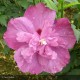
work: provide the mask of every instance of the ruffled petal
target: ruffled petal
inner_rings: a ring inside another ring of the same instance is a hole
[[[33,48],[36,52],[39,45],[39,34],[38,36],[36,32],[32,37],[32,38],[29,43],[29,47]]]
[[[22,31],[25,32],[31,33],[35,32],[35,31],[32,24],[27,18],[23,17],[18,17],[20,18],[11,19],[8,24],[7,31],[5,32],[3,37],[9,47],[15,50],[16,49],[17,49],[22,46],[26,44],[25,43],[21,43],[16,40],[17,34],[17,33]]]
[[[14,59],[16,61],[17,65],[21,71],[25,73],[28,72],[32,74],[38,74],[42,72],[42,68],[38,61],[37,56],[38,58],[38,54],[36,53],[34,53],[33,49],[29,48],[24,46],[24,47],[19,48],[16,52],[15,50]]]
[[[42,46],[41,48],[40,46],[39,53],[40,55],[48,59],[56,59],[57,57],[57,53],[54,51],[48,46]]]
[[[48,9],[50,8],[44,7],[46,6],[42,3],[40,3],[35,6],[30,6],[25,12],[24,16],[25,16],[31,20],[35,27],[36,31],[40,31],[41,28],[41,31],[43,27],[47,27],[48,26],[49,27],[53,25],[55,17],[56,17],[56,12],[53,10]]]
[[[68,19],[66,18],[62,18],[57,20],[56,21],[54,25],[53,30],[53,31],[51,35],[52,38],[54,38],[52,39],[57,38],[57,41],[58,45],[66,48],[69,49],[73,47],[76,41],[76,38],[73,31],[71,27],[71,25]],[[53,44],[53,46],[54,46],[54,45]]]
[[[56,47],[59,46],[58,42],[58,38],[54,37],[53,38],[48,36],[48,37],[46,38],[48,45]]]
[[[39,62],[43,67],[44,70],[42,70],[49,73],[56,73],[60,71],[69,63],[70,57],[68,50],[61,47],[49,47],[50,50],[47,51],[51,51],[49,52],[51,54],[51,52],[52,52],[52,56],[54,57],[52,59],[50,58],[50,59],[48,59],[45,57],[44,56],[38,56]],[[53,52],[55,52],[53,53]],[[51,48],[51,49],[50,48]],[[53,51],[53,52],[52,51]],[[55,53],[55,54],[54,54]],[[48,55],[47,56],[48,56]]]

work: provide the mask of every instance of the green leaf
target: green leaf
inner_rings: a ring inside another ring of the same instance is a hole
[[[73,17],[74,15],[73,19],[74,17],[74,23],[77,27],[75,28],[80,29],[80,12],[76,12],[77,13],[74,13]]]
[[[57,11],[58,9],[55,3],[51,0],[44,0],[44,1],[50,9],[55,10]]]
[[[41,2],[41,0],[34,0],[35,4],[37,4]]]
[[[62,74],[66,73],[70,70],[71,66],[70,62],[65,68],[64,66],[64,68],[61,72]]]
[[[69,3],[74,2],[78,2],[78,0],[64,0],[67,2],[71,2]]]
[[[2,39],[0,39],[0,47],[4,48],[4,44]]]
[[[7,23],[7,19],[6,15],[0,15],[0,24],[4,25],[5,27]]]
[[[76,26],[72,24],[72,28],[76,37],[77,41],[77,43],[80,39],[80,31],[76,29]]]
[[[6,7],[4,6],[0,6],[0,12],[1,12],[5,11]]]
[[[71,7],[75,5],[80,5],[80,3],[78,2],[72,2],[72,3],[64,5],[64,9]]]
[[[65,0],[58,0],[59,3],[61,3]]]
[[[0,36],[1,38],[6,30],[6,27],[2,26],[0,26]]]
[[[19,2],[17,3],[25,9],[28,7],[30,2],[27,2],[27,0],[19,0],[15,2]]]
[[[58,4],[58,1],[57,0],[53,0],[56,5]]]
[[[33,2],[33,0],[26,0],[29,2]]]
[[[73,69],[72,71],[67,74],[68,75],[80,75],[80,69]]]
[[[3,51],[2,49],[3,54],[6,54],[4,55],[9,54],[10,48],[6,45],[5,45]]]

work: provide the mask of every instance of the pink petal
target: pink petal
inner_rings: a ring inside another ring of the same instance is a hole
[[[30,39],[32,38],[32,34],[31,34],[27,32],[25,32],[21,31],[17,33],[17,37],[16,38],[18,42],[25,42],[29,43]]]
[[[7,30],[4,35],[4,39],[9,47],[13,49],[17,49],[21,46],[26,44],[25,43],[21,43],[16,40],[17,33],[20,32],[20,31],[33,33],[35,31],[32,24],[27,18],[23,17],[18,17],[20,18],[11,19],[8,24]]]
[[[59,46],[58,42],[58,38],[54,37],[48,37],[46,38],[48,45],[56,47]]]
[[[41,38],[46,38],[47,39],[50,35],[52,32],[52,27],[48,26],[45,25],[43,29],[41,34]],[[47,23],[46,22],[46,24],[47,24]]]
[[[54,37],[58,39],[57,41],[60,46],[67,48],[72,48],[74,45],[76,41],[76,39],[73,31],[71,27],[71,25],[68,19],[66,18],[60,18],[62,19],[57,20],[54,25],[52,34],[51,34],[53,38],[54,38]]]
[[[26,63],[30,63],[32,61],[32,57],[34,53],[33,49],[31,48],[26,48],[22,47],[21,54],[25,60],[26,61],[28,62]]]
[[[46,6],[42,3],[40,3],[35,6],[30,6],[25,12],[24,16],[25,16],[31,20],[35,27],[36,31],[38,31],[42,30],[43,27],[47,27],[48,26],[49,27],[53,25],[56,14],[56,12],[52,10],[48,9],[50,8],[44,7]]]
[[[38,56],[39,62],[43,67],[44,71],[50,73],[56,73],[62,70],[69,62],[70,56],[68,50],[61,47],[51,47],[51,50],[53,50],[53,53],[54,51],[57,55],[56,57],[55,54],[52,53],[55,58],[53,59],[47,59],[47,58],[42,56]],[[52,51],[50,51],[50,52],[51,52]]]
[[[39,53],[40,55],[47,58],[48,59],[56,59],[57,57],[57,53],[50,48],[51,47],[46,46],[42,46],[41,48],[40,46]]]
[[[29,47],[33,48],[36,52],[37,50],[38,45],[39,47],[39,35],[36,34],[38,33],[34,33],[32,37],[32,38],[29,43]]]
[[[14,58],[17,64],[17,65],[22,72],[27,73],[25,72],[30,72],[32,74],[38,74],[42,72],[42,68],[40,64],[38,62],[38,58],[37,60],[38,54],[36,53],[34,53],[34,50],[32,53],[32,49],[29,48],[24,46],[24,47],[19,48],[16,52],[15,50]]]

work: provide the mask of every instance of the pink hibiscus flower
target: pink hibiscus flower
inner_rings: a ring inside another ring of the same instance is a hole
[[[26,72],[30,72],[32,74],[38,74],[44,71],[50,73],[56,73],[62,70],[69,62],[70,57],[68,49],[72,48],[74,45],[76,41],[76,39],[75,37],[69,21],[67,18],[63,18],[56,20],[55,21],[56,13],[54,10],[50,10],[49,8],[45,7],[46,6],[42,3],[40,3],[35,6],[30,6],[25,12],[24,16],[19,18],[11,19],[8,24],[7,30],[4,35],[4,39],[9,47],[15,50],[14,58],[17,64],[17,65],[21,71],[25,73]]]

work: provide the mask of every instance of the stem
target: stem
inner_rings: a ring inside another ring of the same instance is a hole
[[[64,0],[61,2],[61,19],[64,15],[64,9],[63,8],[64,4]]]
[[[2,42],[0,40],[0,43],[3,49],[4,49],[4,46]]]
[[[40,1],[41,3],[41,0]]]
[[[35,0],[33,0],[33,4],[35,5]]]

